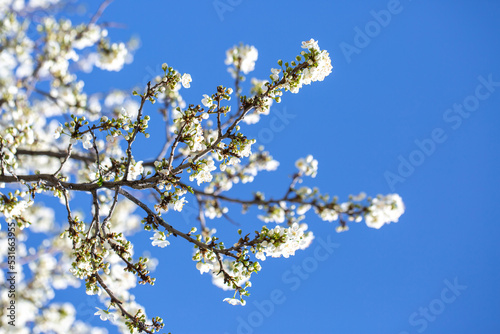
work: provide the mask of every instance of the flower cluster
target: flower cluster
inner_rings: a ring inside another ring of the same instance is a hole
[[[257,49],[253,46],[245,45],[238,45],[240,46],[235,46],[230,49],[226,51],[226,57],[225,64],[234,66],[235,67],[229,70],[235,79],[238,72],[237,68],[245,74],[247,74],[255,69],[255,63],[258,58],[258,53]]]
[[[307,50],[311,52],[312,58],[307,61],[311,65],[315,64],[316,66],[304,69],[303,74],[302,80],[300,86],[303,84],[309,85],[312,82],[319,81],[323,81],[325,77],[329,75],[332,71],[331,60],[329,54],[326,50],[319,50],[318,42],[313,39],[308,41],[302,42],[302,48]],[[300,54],[304,55],[306,54],[304,51]]]
[[[128,51],[124,43],[115,43],[109,44],[104,41],[99,44],[99,49],[98,56],[94,64],[99,68],[109,71],[120,71],[123,67],[126,61],[128,55]]]
[[[296,161],[295,166],[300,170],[298,171],[304,174],[304,175],[313,177],[313,178],[317,175],[318,165],[318,160],[314,159],[312,155],[308,155],[306,158],[302,158]]]
[[[362,192],[357,195],[350,195],[348,201],[339,203],[337,197],[333,198],[330,202],[327,197],[320,195],[317,189],[313,190],[307,187],[303,187],[294,190],[298,198],[303,202],[308,203],[301,205],[297,210],[297,214],[301,210],[309,210],[312,206],[321,220],[330,222],[339,221],[340,225],[336,228],[338,232],[347,231],[348,227],[347,222],[360,222],[364,219],[367,226],[378,229],[387,223],[398,221],[400,216],[404,213],[405,208],[400,196],[396,194],[382,195],[378,194],[376,198],[367,197],[366,193]]]
[[[200,151],[205,148],[203,130],[200,121],[195,118],[189,123],[189,127],[184,131],[187,137],[185,141],[191,151]]]
[[[325,208],[320,211],[321,210],[316,210],[317,213],[322,220],[330,222],[338,220],[339,216],[339,214],[335,209]]]
[[[135,162],[133,159],[129,166],[128,173],[129,171],[129,178],[130,180],[134,180],[137,179],[138,176],[142,175],[142,174],[144,170],[142,161]]]
[[[215,163],[214,163],[213,159],[209,159],[204,161],[200,161],[196,166],[196,170],[190,175],[190,181],[197,180],[197,184],[199,185],[203,182],[210,182],[214,176],[210,173],[216,169]]]
[[[404,213],[405,209],[404,205],[401,198],[398,194],[389,194],[385,196],[379,195],[371,200],[371,204],[368,208],[368,212],[365,217],[366,224],[370,227],[376,228],[377,229],[381,228],[384,224],[392,222],[398,222],[400,216]]]
[[[307,230],[307,224],[299,224],[295,223],[288,228],[277,226],[272,229],[268,229],[265,225],[260,232],[260,237],[263,241],[256,247],[257,249],[256,258],[263,261],[266,259],[266,256],[275,257],[283,257],[287,258],[294,255],[297,250],[304,250],[309,246],[314,238],[313,233]]]
[[[301,51],[300,55],[296,56],[295,60],[284,64],[282,60],[278,60],[278,65],[283,68],[279,69],[271,69],[271,73],[270,78],[274,88],[271,92],[270,96],[279,102],[280,95],[278,91],[284,89],[293,93],[297,93],[304,85],[308,85],[316,81],[321,81],[332,72],[331,60],[327,51],[319,48],[317,41],[312,40],[302,42],[302,48],[306,50]]]
[[[7,222],[10,222],[15,219],[22,216],[23,212],[27,210],[29,206],[33,205],[33,200],[26,200],[21,198],[26,197],[26,193],[17,190],[13,193],[9,193],[7,197],[5,194],[0,197],[0,212],[4,217]]]

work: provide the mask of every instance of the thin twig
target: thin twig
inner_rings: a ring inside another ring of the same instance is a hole
[[[102,15],[105,9],[110,5],[113,0],[106,0],[102,2],[97,11],[90,20],[89,25],[95,24],[99,19]]]

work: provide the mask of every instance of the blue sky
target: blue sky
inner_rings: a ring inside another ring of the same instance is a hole
[[[300,42],[314,37],[331,55],[334,72],[324,80],[302,89],[298,95],[287,93],[258,127],[248,127],[248,133],[261,141],[281,164],[277,172],[261,174],[254,184],[236,187],[232,194],[247,199],[259,188],[271,196],[283,195],[297,159],[311,153],[319,162],[318,176],[305,182],[342,199],[363,190],[372,195],[396,192],[402,196],[407,208],[399,223],[384,226],[380,231],[368,228],[364,223],[352,225],[350,231],[337,235],[334,224],[321,221],[311,213],[307,221],[317,238],[310,248],[289,259],[269,259],[262,263],[264,270],[252,279],[251,296],[244,307],[231,306],[221,300],[229,295],[212,285],[208,276],[199,274],[191,260],[192,248],[180,239],[163,249],[149,247],[149,236],[142,232],[140,249],[150,249],[159,260],[156,286],[137,289],[138,302],[146,306],[149,314],[163,316],[167,331],[182,333],[500,333],[498,241],[500,230],[495,209],[499,196],[500,56],[500,3],[493,1],[319,1],[152,1],[144,2],[125,0],[111,3],[101,20],[124,23],[127,27],[110,31],[112,38],[125,41],[132,35],[140,37],[141,46],[135,53],[134,62],[118,73],[95,72],[85,80],[88,91],[134,87],[159,74],[163,62],[192,75],[192,86],[182,94],[188,103],[199,103],[203,93],[211,94],[218,84],[232,84],[224,63],[226,49],[241,42],[255,46],[260,53],[255,71],[247,77],[267,78],[278,59],[290,60],[300,52]],[[290,115],[283,129],[268,138],[261,133],[278,113]],[[253,215],[243,216],[233,215],[244,228],[257,229],[263,224]],[[232,231],[238,228],[223,220],[210,223],[220,231]],[[188,224],[181,218],[172,216],[170,223],[188,231]],[[75,304],[86,303],[84,291],[72,295]],[[143,146],[144,159],[158,154]],[[214,4],[225,4],[227,11],[217,11]],[[94,325],[103,324],[95,317]],[[151,106],[147,112],[157,114]]]

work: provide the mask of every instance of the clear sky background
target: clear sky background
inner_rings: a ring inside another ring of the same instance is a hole
[[[255,46],[260,53],[256,68],[248,77],[267,78],[278,59],[291,60],[300,52],[300,42],[314,37],[330,53],[334,72],[324,80],[302,89],[298,95],[287,93],[257,127],[247,127],[247,132],[265,146],[281,164],[277,172],[261,174],[255,183],[234,188],[233,195],[248,199],[257,188],[274,197],[283,195],[297,159],[311,153],[319,162],[318,176],[305,182],[342,199],[365,190],[370,195],[399,192],[407,207],[399,222],[374,231],[363,223],[353,224],[348,232],[336,234],[334,224],[322,222],[312,212],[306,221],[317,237],[311,247],[288,259],[269,259],[262,263],[263,271],[252,278],[251,296],[244,307],[225,304],[221,300],[232,295],[213,286],[208,275],[200,275],[191,259],[193,248],[181,239],[171,240],[172,244],[164,249],[151,247],[148,233],[138,233],[139,250],[150,249],[159,260],[156,286],[136,288],[138,302],[146,306],[149,314],[164,317],[167,331],[178,333],[500,333],[499,245],[500,229],[497,208],[499,202],[500,96],[500,1],[432,1],[428,0],[374,1],[278,1],[220,0],[231,9],[218,13],[212,1],[121,1],[111,3],[101,20],[124,23],[126,28],[111,30],[112,39],[126,41],[134,34],[141,38],[141,46],[135,53],[134,62],[118,73],[94,71],[85,84],[89,92],[142,85],[159,73],[163,62],[192,75],[191,89],[181,91],[187,103],[199,103],[203,93],[212,94],[217,84],[231,85],[224,61],[226,49],[241,42]],[[79,308],[79,317],[86,320],[93,311],[93,300],[82,292],[69,291],[57,298],[70,298]],[[268,136],[262,132],[279,113],[291,115],[284,127]],[[260,229],[262,224],[255,215],[241,216],[234,212],[233,217],[246,229]],[[239,228],[222,219],[209,223],[220,231],[233,231]],[[190,226],[182,216],[165,217],[177,228],[187,230]],[[154,157],[160,148],[141,146],[144,159]],[[89,5],[89,15],[95,11],[98,1]],[[149,106],[146,112],[157,115],[156,109]],[[332,243],[329,253],[320,245]],[[104,325],[96,316],[91,323]]]

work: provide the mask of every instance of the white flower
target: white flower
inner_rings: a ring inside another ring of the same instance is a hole
[[[271,76],[274,81],[277,81],[279,78],[279,74],[281,71],[281,69],[273,69],[275,68],[271,69],[272,74]]]
[[[193,174],[189,177],[192,182],[195,178],[197,180],[197,184],[199,185],[203,182],[209,182],[211,181],[213,177],[210,172],[216,169],[214,162],[212,159],[211,159],[206,162],[201,164],[201,169],[197,174]]]
[[[265,261],[266,259],[266,257],[264,253],[262,252],[257,252],[255,255],[255,257],[259,260]]]
[[[93,24],[89,24],[91,25],[88,25],[87,29],[83,31],[83,33],[78,36],[79,38],[73,41],[73,47],[77,49],[81,49],[92,46],[93,45],[98,41],[101,36],[101,29],[99,25]]]
[[[200,272],[200,274],[202,274],[206,272],[208,273],[209,272],[212,270],[213,270],[213,264],[209,263],[198,262],[196,265],[196,267]]]
[[[187,141],[186,142],[189,146],[190,151],[199,151],[205,149],[204,138],[203,130],[199,120],[196,117],[190,124],[190,128],[184,132],[192,134],[191,138]]]
[[[336,232],[339,233],[344,232],[349,230],[349,226],[345,225],[346,226],[343,226],[340,225],[336,227]]]
[[[352,196],[352,200],[355,201],[359,202],[364,200],[366,197],[366,193],[364,192],[360,192],[358,195]]]
[[[213,101],[207,94],[203,94],[204,98],[201,101],[204,106],[208,108],[209,108],[213,105]]]
[[[264,241],[260,244],[261,248],[259,252],[256,253],[256,259],[264,260],[266,256],[277,257],[283,257],[287,258],[290,256],[295,254],[296,250],[300,249],[302,250],[308,247],[311,243],[314,237],[312,232],[306,232],[308,226],[305,224],[300,224],[295,223],[290,227],[288,228],[277,226],[274,229],[268,230],[264,227],[260,233],[271,238],[271,242]]]
[[[153,237],[150,238],[150,240],[153,240],[152,243],[153,246],[157,246],[163,248],[171,244],[170,243],[170,242],[166,240],[166,236],[165,236],[164,232],[156,232]]]
[[[246,301],[234,298],[226,298],[222,301],[227,302],[232,305],[240,305],[244,306],[246,303]]]
[[[124,117],[129,118],[131,117],[131,114],[123,107],[122,106],[120,113],[121,111],[121,115]]]
[[[19,217],[27,208],[33,204],[33,202],[31,201],[20,200],[16,202],[12,204],[12,202],[9,206],[1,205],[0,203],[1,212],[4,216],[7,222],[11,222],[15,217]]]
[[[129,54],[124,43],[113,43],[110,47],[105,49],[99,50],[98,57],[95,64],[97,67],[109,71],[120,71],[125,63],[126,59]]]
[[[185,203],[187,203],[186,199],[183,197],[176,201],[173,207],[174,210],[180,212],[181,212],[183,207]]]
[[[62,124],[59,123],[59,125],[56,129],[54,135],[53,135],[55,139],[58,139],[63,131],[63,127]]]
[[[181,79],[182,86],[185,88],[190,88],[190,83],[192,80],[192,79],[190,74],[184,73]]]
[[[305,49],[312,49],[318,51],[320,50],[318,44],[318,42],[313,39],[308,40],[310,41],[303,41],[302,44],[302,48]]]
[[[365,217],[365,221],[367,226],[378,229],[382,227],[386,223],[394,222],[398,222],[400,216],[404,213],[405,209],[404,204],[401,198],[398,194],[390,194],[385,196],[379,195],[371,201],[371,205],[368,209],[369,211]]]
[[[303,204],[298,207],[296,211],[298,215],[304,215],[311,207],[311,205],[309,204]]]
[[[299,170],[301,172],[307,176],[315,177],[317,173],[318,165],[318,161],[314,159],[312,155],[308,155],[305,159],[303,158],[297,160],[295,165]]]
[[[299,89],[304,85],[308,85],[316,81],[323,81],[325,77],[329,75],[332,71],[331,58],[330,60],[329,53],[325,50],[320,50],[317,42],[312,39],[308,41],[302,42],[302,48],[307,49],[310,57],[308,61],[309,67],[303,69],[298,81],[290,86],[290,82],[286,82],[284,86],[293,93],[298,93]],[[301,54],[304,55],[308,52],[302,50]]]
[[[239,155],[243,157],[247,157],[251,155],[251,146],[257,141],[255,140],[256,139],[246,140],[245,144],[240,147]]]
[[[82,139],[83,147],[88,150],[89,149],[93,147],[91,140],[92,142],[92,135],[90,133],[86,133],[83,137]]]
[[[144,168],[142,164],[144,162],[140,161],[138,162],[132,161],[132,162],[129,167],[129,177],[131,180],[135,180],[138,176],[142,175]]]
[[[112,322],[114,322],[115,319],[113,318],[116,316],[108,311],[100,309],[96,307],[96,308],[98,311],[93,314],[95,315],[99,315],[101,320],[104,321],[109,320]]]
[[[222,215],[228,212],[228,208],[226,207],[219,207],[209,206],[205,208],[205,216],[210,219],[220,218]]]
[[[236,46],[226,51],[226,56],[225,65],[233,65],[237,66],[239,62],[240,69],[244,74],[248,74],[250,72],[254,70],[256,60],[258,59],[258,53],[257,49],[253,46],[245,45],[246,46],[240,45],[241,46]],[[230,71],[234,77],[236,74],[234,69]]]
[[[332,222],[338,219],[338,214],[335,210],[326,208],[322,210],[320,214],[319,214],[321,219],[324,221]],[[318,212],[317,209],[316,212]]]

